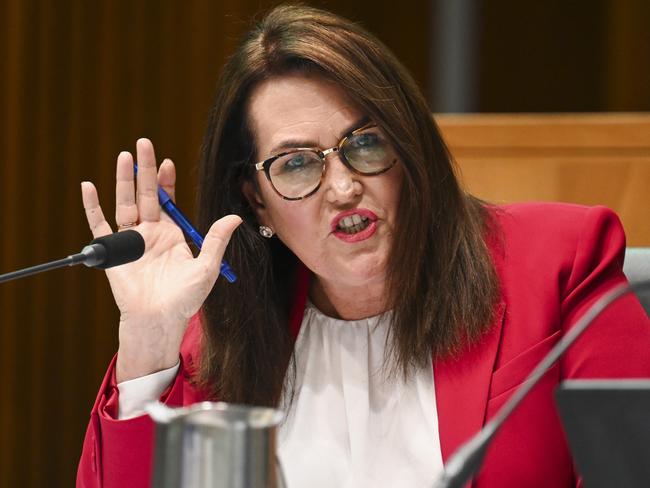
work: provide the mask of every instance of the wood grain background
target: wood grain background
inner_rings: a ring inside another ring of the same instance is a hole
[[[113,180],[115,156],[122,150],[132,150],[137,137],[148,136],[155,142],[158,155],[174,158],[179,170],[178,204],[192,215],[196,160],[216,75],[252,16],[277,1],[71,0],[0,0],[0,271],[7,271],[68,255],[90,240],[80,201],[79,182],[92,179],[97,185],[108,216],[114,207]],[[72,486],[88,414],[104,370],[117,345],[117,314],[103,273],[81,268],[57,271],[0,286],[0,487]],[[533,10],[524,10],[520,1],[482,1],[478,111],[650,110],[650,69],[647,62],[649,2],[638,0],[548,1]],[[381,38],[412,71],[422,87],[429,86],[428,43],[436,1],[402,0],[397,10],[393,2],[325,0],[312,3],[361,21]],[[592,194],[589,201],[601,201],[602,195]]]
[[[500,203],[523,201],[559,201],[608,206],[616,211],[622,220],[626,233],[628,246],[650,246],[650,113],[633,113],[567,114],[493,114],[439,115],[436,119],[458,164],[459,176],[468,190],[477,196],[491,202]]]

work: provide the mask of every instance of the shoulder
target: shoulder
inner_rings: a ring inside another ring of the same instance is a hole
[[[549,252],[553,251],[568,255],[606,247],[625,248],[625,240],[623,228],[617,214],[605,206],[588,206],[562,203],[540,202],[529,202],[489,207],[498,231],[509,252],[520,250],[524,252]]]
[[[621,271],[625,249],[625,235],[619,218],[612,210],[602,206],[588,206],[560,203],[532,202],[489,207],[494,221],[500,247],[503,266],[502,279],[509,279],[534,281],[541,279],[556,283],[566,293],[587,275],[604,267]]]
[[[615,212],[605,206],[588,206],[575,204],[548,202],[529,202],[527,203],[518,203],[495,206],[490,207],[492,213],[502,228],[512,232],[520,231],[527,232],[531,230],[544,231],[563,231],[563,235],[576,235],[592,226],[616,227],[621,228],[620,221]]]

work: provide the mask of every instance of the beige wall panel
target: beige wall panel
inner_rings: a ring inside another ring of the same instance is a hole
[[[504,202],[545,200],[609,206],[619,214],[626,230],[629,246],[650,246],[650,118],[650,114],[571,114],[537,115],[517,114],[513,115],[441,115],[436,118],[459,168],[459,174],[469,192],[489,201]]]

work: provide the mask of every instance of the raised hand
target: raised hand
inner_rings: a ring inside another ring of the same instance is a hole
[[[119,344],[116,372],[118,382],[142,376],[177,364],[181,341],[189,318],[198,311],[217,279],[223,254],[233,232],[242,221],[238,216],[229,215],[215,222],[207,233],[199,256],[194,258],[186,243],[182,232],[160,209],[156,187],[160,184],[173,199],[175,191],[175,169],[171,160],[165,160],[157,171],[153,146],[148,139],[139,139],[136,144],[138,167],[137,182],[134,181],[133,160],[131,153],[123,152],[118,156],[116,174],[116,220],[118,231],[132,228],[143,235],[146,245],[144,257],[135,262],[106,270],[115,301],[120,311]],[[94,237],[104,236],[113,232],[101,209],[96,188],[89,181],[81,184],[83,203],[90,228]]]

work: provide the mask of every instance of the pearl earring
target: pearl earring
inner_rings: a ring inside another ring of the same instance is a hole
[[[266,238],[271,238],[274,234],[274,230],[269,227],[264,225],[260,225],[262,226],[259,226],[259,234]]]

